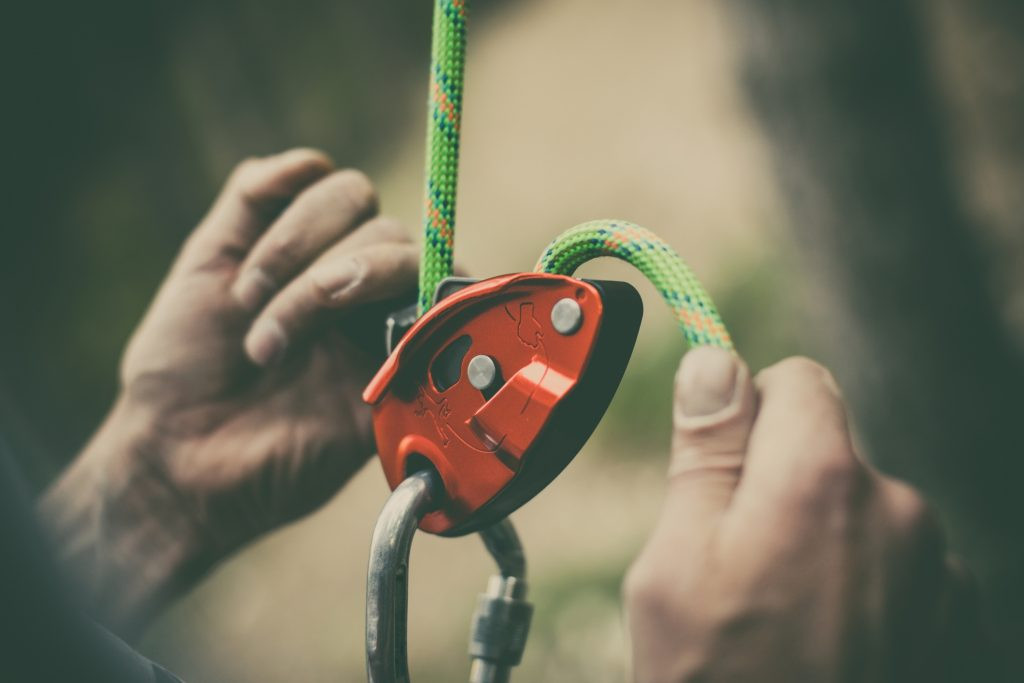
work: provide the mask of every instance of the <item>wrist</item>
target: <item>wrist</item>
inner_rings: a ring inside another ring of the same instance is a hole
[[[137,634],[168,602],[184,590],[208,568],[200,524],[192,516],[191,507],[165,474],[170,447],[126,401],[119,401],[84,450],[41,498],[39,509],[55,540],[59,557],[96,618],[128,638]]]

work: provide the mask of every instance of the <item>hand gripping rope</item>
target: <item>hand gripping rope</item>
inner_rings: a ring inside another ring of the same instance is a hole
[[[524,650],[532,608],[526,600],[525,559],[519,539],[506,516],[547,485],[578,452],[605,411],[628,361],[640,321],[640,299],[626,283],[579,280],[570,277],[585,262],[605,255],[634,265],[654,286],[673,312],[688,345],[711,345],[732,350],[732,342],[711,299],[690,269],[669,245],[648,230],[621,220],[594,220],[566,230],[548,245],[532,273],[519,273],[481,281],[452,278],[456,196],[466,37],[466,0],[436,0],[433,22],[423,247],[416,309],[397,312],[388,321],[389,358],[363,394],[372,407],[379,455],[393,493],[381,513],[372,539],[367,588],[366,643],[368,676],[371,683],[407,682],[406,625],[408,556],[416,527],[446,536],[478,532],[500,569],[479,599],[470,640],[472,683],[507,681]]]

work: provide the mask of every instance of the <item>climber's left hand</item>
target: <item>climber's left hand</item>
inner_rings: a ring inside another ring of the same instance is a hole
[[[321,505],[349,479],[374,451],[370,415],[359,394],[383,359],[383,318],[401,296],[415,293],[417,250],[396,222],[379,216],[375,190],[366,176],[355,170],[336,171],[327,156],[313,150],[297,149],[274,156],[245,161],[235,169],[212,208],[188,239],[123,355],[117,402],[90,444],[45,496],[41,506],[68,562],[73,563],[102,619],[122,633],[137,631],[159,608],[240,545]]]

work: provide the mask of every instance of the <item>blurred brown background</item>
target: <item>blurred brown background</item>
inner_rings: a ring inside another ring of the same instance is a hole
[[[709,285],[744,355],[758,368],[792,353],[807,353],[833,366],[851,402],[865,450],[880,467],[923,487],[982,583],[995,634],[1008,653],[1024,640],[1024,513],[1021,509],[1024,321],[1024,5],[1010,0],[799,2],[788,0],[562,0],[472,1],[457,257],[477,275],[529,269],[548,240],[567,226],[595,217],[622,217],[650,227],[671,242]],[[40,489],[74,455],[111,402],[120,348],[183,240],[236,160],[301,144],[323,148],[340,163],[365,168],[379,183],[384,210],[418,229],[431,2],[245,1],[26,3],[6,9],[5,202],[0,267],[0,430],[13,445],[29,478]],[[538,611],[521,681],[623,681],[627,667],[617,585],[658,509],[667,444],[672,374],[684,347],[660,301],[622,265],[599,263],[587,272],[636,280],[648,304],[642,339],[609,416],[573,468],[515,517],[528,550]],[[145,651],[191,681],[324,681],[362,678],[362,593],[369,534],[387,488],[372,462],[327,508],[242,552],[167,615],[144,641]],[[464,680],[469,613],[491,567],[477,539],[419,538],[414,552],[411,599],[411,662],[418,682]],[[1009,659],[1008,680],[1024,680],[1020,656]]]

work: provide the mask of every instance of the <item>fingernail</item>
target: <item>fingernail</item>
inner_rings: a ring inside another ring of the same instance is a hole
[[[363,279],[363,269],[359,262],[354,259],[348,259],[335,266],[324,269],[315,276],[315,281],[331,303],[340,303],[353,293]]]
[[[718,412],[730,405],[734,396],[738,371],[738,363],[736,357],[728,351],[713,347],[699,347],[687,353],[682,362],[677,383],[680,410],[684,416],[692,417],[707,416]]]
[[[276,319],[270,318],[262,318],[255,323],[246,337],[245,346],[248,354],[253,361],[259,365],[266,366],[277,360],[283,355],[288,343],[287,335]]]
[[[260,306],[276,289],[276,285],[273,280],[261,267],[251,267],[239,276],[232,289],[232,293],[241,305],[248,310],[253,310]]]

